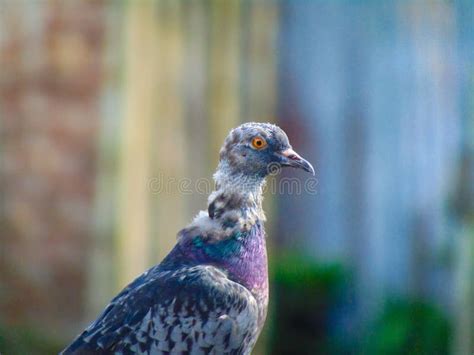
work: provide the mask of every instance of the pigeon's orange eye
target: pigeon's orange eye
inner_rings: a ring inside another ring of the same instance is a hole
[[[255,137],[254,139],[253,137],[252,144],[251,142],[253,148],[257,149],[257,150],[265,148],[267,146],[267,142],[261,137]]]

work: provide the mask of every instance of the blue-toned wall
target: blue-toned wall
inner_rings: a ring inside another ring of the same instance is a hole
[[[451,202],[456,196],[463,152],[472,159],[474,109],[473,104],[473,5],[466,2],[354,2],[288,1],[282,3],[280,20],[279,79],[280,117],[297,147],[316,164],[318,183],[318,194],[302,194],[295,203],[295,196],[282,196],[279,211],[279,243],[286,248],[298,248],[325,262],[340,260],[354,272],[356,283],[356,313],[360,319],[368,319],[389,296],[419,297],[435,301],[451,314],[456,308],[457,290],[455,282],[461,221]]]

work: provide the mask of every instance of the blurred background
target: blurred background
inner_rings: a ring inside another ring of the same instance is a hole
[[[80,332],[122,287],[147,268],[161,260],[175,243],[175,235],[207,202],[199,183],[209,181],[217,163],[218,150],[230,128],[246,121],[272,121],[286,130],[295,148],[316,166],[317,193],[266,193],[267,226],[271,277],[271,313],[254,354],[474,354],[474,4],[470,1],[218,1],[0,0],[0,354],[53,354]],[[183,193],[177,185],[184,177],[191,180],[191,193]],[[284,176],[298,176],[303,182],[307,176],[287,171]]]

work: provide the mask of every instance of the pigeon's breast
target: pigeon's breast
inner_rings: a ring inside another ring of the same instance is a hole
[[[230,278],[246,287],[254,296],[259,307],[259,322],[263,325],[266,315],[268,303],[268,268],[266,247],[265,236],[265,232],[263,226],[257,222],[245,236],[241,236],[241,245],[238,252],[235,256],[228,259],[225,263],[225,268]]]
[[[223,271],[229,279],[243,286],[252,293],[257,302],[259,310],[259,324],[263,324],[266,315],[266,311],[268,303],[268,272],[265,233],[262,223],[258,221],[246,230],[236,230],[226,238],[218,240],[210,240],[202,236],[199,230],[192,231],[194,235],[187,235],[182,241],[182,254],[185,262],[188,263],[202,265],[212,265]]]

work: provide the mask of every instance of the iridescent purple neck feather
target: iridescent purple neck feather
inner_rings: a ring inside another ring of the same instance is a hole
[[[215,175],[216,189],[209,197],[207,211],[201,211],[191,224],[180,232],[178,245],[169,259],[175,261],[179,259],[191,264],[207,264],[215,266],[227,273],[229,278],[247,288],[257,298],[261,311],[260,320],[263,322],[265,316],[268,297],[268,281],[267,260],[264,225],[265,217],[262,207],[262,195],[265,179],[260,176],[245,176],[232,172],[227,161],[221,160]]]

